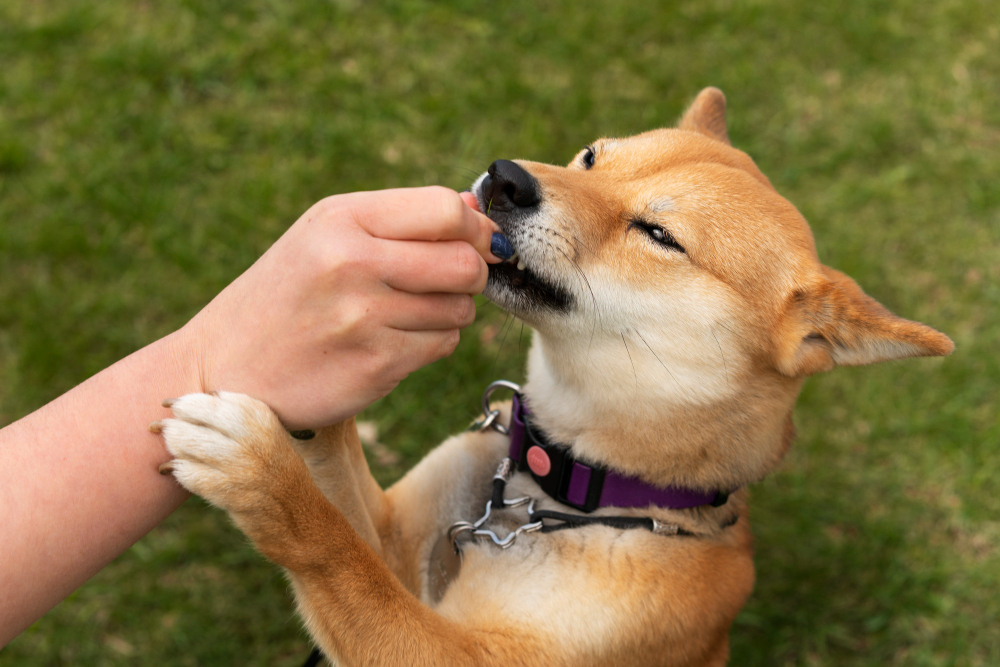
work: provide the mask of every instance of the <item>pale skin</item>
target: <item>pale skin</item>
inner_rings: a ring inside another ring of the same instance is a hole
[[[438,187],[348,194],[326,198],[309,209],[263,256],[182,328],[121,360],[35,412],[0,430],[0,517],[0,648],[168,516],[189,496],[172,478],[157,474],[157,467],[170,459],[161,438],[147,430],[150,423],[170,415],[160,404],[165,398],[223,389],[248,394],[268,403],[289,429],[313,428],[341,422],[391,391],[408,373],[451,353],[459,341],[459,330],[472,323],[476,312],[472,296],[482,291],[487,280],[487,263],[500,261],[489,252],[494,223],[477,211],[474,197]]]

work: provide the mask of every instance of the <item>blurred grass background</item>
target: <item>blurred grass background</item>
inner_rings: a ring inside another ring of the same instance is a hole
[[[730,99],[730,135],[812,223],[823,261],[848,273],[892,310],[947,331],[959,345],[953,357],[840,370],[809,381],[797,411],[798,441],[782,469],[754,488],[759,583],[732,631],[732,665],[1000,665],[1000,381],[1000,58],[1000,13],[992,0],[871,0],[864,2],[685,0],[667,3],[390,0],[382,3],[239,0],[151,2],[10,0],[0,4],[0,425],[15,420],[119,358],[179,326],[248,265],[314,200],[337,192],[439,183],[462,189],[496,157],[521,157],[562,163],[599,135],[624,135],[671,123],[702,86],[718,85]],[[1,652],[0,665],[299,665],[309,651],[283,580],[217,512],[194,500]],[[366,413],[396,456],[372,462],[381,481],[389,482],[475,414],[481,388],[494,377],[519,379],[528,337],[487,303],[455,356],[417,374]]]

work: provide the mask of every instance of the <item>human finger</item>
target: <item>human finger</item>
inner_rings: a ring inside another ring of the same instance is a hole
[[[417,241],[382,241],[372,260],[377,263],[376,271],[384,283],[396,289],[413,293],[434,293],[439,292],[473,294],[479,294],[485,287],[488,276],[488,266],[474,248],[464,241],[423,242]]]
[[[359,225],[373,236],[385,239],[435,241],[452,240],[463,240],[472,245],[483,258],[492,261],[501,261],[490,253],[490,243],[493,232],[497,230],[496,225],[486,216],[470,207],[457,192],[440,186],[430,186],[421,188],[399,189],[362,193],[350,196],[346,201],[352,214]]]
[[[396,291],[386,301],[386,307],[389,313],[385,321],[386,326],[405,331],[438,331],[465,328],[475,321],[476,307],[473,297],[466,294],[413,294]]]
[[[459,193],[459,195],[465,204],[476,211],[481,213],[482,212],[479,206],[478,200],[474,194],[468,190]]]
[[[393,351],[392,369],[383,369],[383,374],[391,374],[401,377],[451,354],[457,346],[460,339],[460,329],[410,331],[394,330],[392,336],[383,339],[383,344],[389,344]]]

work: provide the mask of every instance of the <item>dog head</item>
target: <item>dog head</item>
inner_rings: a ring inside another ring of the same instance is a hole
[[[516,160],[496,160],[472,188],[482,209],[500,226],[518,253],[512,261],[491,266],[486,296],[536,329],[526,390],[543,427],[559,440],[572,441],[580,454],[632,472],[700,486],[735,486],[763,476],[780,458],[790,440],[789,413],[805,376],[840,365],[857,365],[904,357],[948,354],[953,346],[947,337],[921,324],[896,317],[864,293],[850,278],[819,263],[811,231],[801,214],[773,188],[748,155],[730,146],[725,123],[725,98],[711,87],[701,92],[676,129],[661,129],[622,139],[601,139],[581,150],[566,167]]]

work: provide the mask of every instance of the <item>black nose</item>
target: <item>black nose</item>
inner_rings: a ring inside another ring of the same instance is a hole
[[[488,176],[483,183],[483,192],[493,208],[497,208],[501,210],[532,207],[540,203],[541,197],[539,185],[535,178],[520,166],[510,160],[495,160],[488,169]]]

